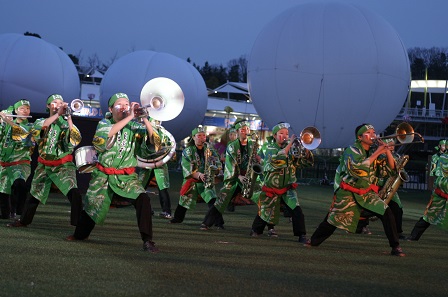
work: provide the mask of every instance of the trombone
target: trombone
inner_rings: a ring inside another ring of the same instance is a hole
[[[377,144],[378,144],[379,140],[396,138],[398,142],[398,143],[391,144],[390,146],[400,146],[406,144],[420,143],[424,143],[424,138],[419,133],[415,132],[414,131],[413,127],[409,124],[405,122],[401,122],[397,127],[394,134],[386,136],[373,138],[375,139],[372,140]],[[419,137],[418,138],[415,142],[414,140],[415,136]]]

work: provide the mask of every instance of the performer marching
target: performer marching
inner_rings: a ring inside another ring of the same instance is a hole
[[[152,220],[150,199],[142,185],[135,171],[137,164],[136,154],[145,157],[153,152],[150,143],[154,143],[152,127],[147,117],[143,117],[143,124],[132,121],[135,117],[134,113],[139,104],[135,102],[130,103],[127,95],[123,93],[115,93],[108,101],[109,110],[113,118],[105,118],[99,122],[93,140],[93,144],[98,154],[98,162],[92,173],[90,182],[85,199],[85,204],[78,224],[73,235],[68,236],[66,240],[83,240],[89,237],[96,224],[103,224],[107,215],[113,197],[116,196],[120,199],[124,199],[132,203],[136,210],[137,222],[143,244],[143,250],[154,253],[159,251],[152,240],[153,239]]]
[[[374,151],[370,148],[374,143],[376,136],[374,127],[369,124],[362,124],[355,129],[356,140],[354,144],[346,149],[341,157],[339,166],[337,171],[341,175],[335,177],[335,182],[340,182],[338,187],[334,193],[333,202],[327,215],[323,222],[321,222],[306,245],[309,246],[318,246],[333,234],[336,228],[355,233],[362,210],[366,210],[372,213],[381,219],[387,237],[391,248],[391,255],[398,256],[405,256],[400,246],[394,216],[392,211],[384,201],[378,196],[378,178],[376,175],[379,169],[377,167],[382,166],[381,170],[392,171],[395,167],[395,161],[391,153],[391,149],[385,143],[379,142],[378,148]],[[387,163],[383,165],[379,163],[377,159],[382,154],[386,154],[387,159]]]
[[[52,183],[67,197],[71,204],[70,224],[74,226],[77,225],[80,213],[82,209],[82,200],[81,195],[77,186],[76,173],[76,168],[73,162],[73,158],[72,154],[74,149],[81,141],[81,134],[77,127],[74,125],[70,114],[67,115],[68,104],[64,102],[62,96],[58,94],[53,94],[47,98],[47,109],[50,115],[48,118],[43,118],[36,120],[30,133],[37,143],[39,155],[38,162],[31,185],[30,194],[27,198],[20,219],[8,224],[9,227],[23,227],[31,224],[37,209],[40,203],[46,204]],[[23,130],[25,134],[27,130]]]
[[[179,203],[175,211],[174,216],[170,223],[182,223],[185,217],[187,210],[195,208],[197,200],[199,196],[211,207],[215,202],[217,197],[214,182],[214,174],[221,169],[221,164],[217,151],[206,142],[206,135],[204,127],[200,126],[192,130],[191,139],[183,151],[182,156],[183,183],[180,192]],[[223,222],[217,220],[217,227],[222,228]]]
[[[0,128],[0,144],[1,148],[0,155],[0,199],[1,219],[15,218],[16,214],[20,215],[28,192],[26,182],[31,173],[31,156],[35,145],[31,139],[29,132],[33,123],[29,123],[27,118],[30,114],[30,104],[28,100],[23,99],[18,101],[5,112],[0,112],[1,121]],[[8,116],[14,109],[17,116],[14,121],[8,117]],[[17,134],[21,134],[26,139],[23,139]]]

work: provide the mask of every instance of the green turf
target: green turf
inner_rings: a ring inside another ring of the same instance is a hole
[[[407,257],[402,258],[389,256],[390,249],[380,222],[372,222],[370,226],[373,235],[348,234],[339,230],[318,248],[305,248],[292,235],[291,225],[286,218],[282,218],[278,226],[279,238],[270,238],[265,235],[259,238],[249,238],[250,227],[257,210],[255,205],[238,207],[235,212],[225,214],[226,230],[200,231],[199,226],[207,208],[205,203],[198,204],[196,210],[187,212],[184,224],[170,225],[166,219],[154,217],[154,240],[161,251],[158,255],[142,252],[142,245],[136,225],[135,213],[132,207],[111,209],[103,226],[96,226],[88,240],[83,242],[68,242],[63,239],[74,230],[69,224],[69,204],[65,197],[58,194],[51,194],[48,204],[39,207],[33,223],[26,228],[6,228],[7,220],[1,220],[0,237],[2,253],[0,259],[1,266],[0,296],[448,296],[446,281],[448,276],[448,233],[431,225],[419,242],[401,242]],[[298,188],[309,236],[324,217],[332,199],[332,189],[328,186],[303,186]],[[404,231],[408,234],[416,221],[420,217],[429,198],[429,191],[399,191],[404,207]],[[171,172],[173,187],[170,192],[174,209],[178,199],[180,173]],[[152,194],[152,203],[156,213],[160,212],[158,197]]]

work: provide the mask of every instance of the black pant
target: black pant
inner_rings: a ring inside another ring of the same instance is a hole
[[[8,219],[10,215],[11,206],[10,203],[10,197],[9,195],[4,193],[0,193],[0,204],[1,218],[4,219]]]
[[[169,194],[168,189],[159,190],[159,197],[160,205],[162,209],[162,211],[167,213],[170,214],[171,214],[171,205],[170,198]]]
[[[0,193],[0,203],[1,219],[9,219],[10,213],[14,213],[21,214],[28,190],[25,179],[16,179],[13,184],[11,188],[11,195],[9,195],[4,193]]]
[[[167,189],[160,190],[158,187],[160,205],[162,209],[162,212],[167,212],[165,213],[171,214],[171,205],[169,193]],[[149,185],[150,184],[152,179],[155,175],[155,171],[153,169],[150,174],[150,176],[148,182],[144,187],[146,189]]]
[[[221,225],[221,226],[224,225],[224,220],[222,215],[214,205],[211,205],[205,217],[204,216],[203,224],[207,226],[208,227],[210,227],[214,225],[216,226]]]
[[[411,239],[414,240],[419,240],[420,238],[426,230],[430,225],[430,223],[429,223],[422,219],[424,218],[422,216],[417,222],[414,227],[411,233]]]
[[[390,247],[394,248],[399,246],[399,241],[397,232],[395,224],[394,216],[391,209],[388,207],[385,211],[384,215],[375,214],[382,221],[384,230],[389,242]],[[336,229],[336,227],[327,222],[328,214],[320,224],[313,234],[311,238],[311,246],[317,246],[319,245],[333,234]]]
[[[141,235],[142,242],[151,241],[153,237],[152,222],[152,212],[150,200],[149,196],[145,193],[141,193],[136,199],[130,199],[119,197],[132,203],[136,211],[136,215],[138,227]],[[74,233],[74,238],[81,240],[86,239],[90,234],[96,225],[92,218],[84,211],[82,211],[80,219]]]
[[[67,197],[70,202],[71,206],[70,222],[72,226],[77,226],[78,222],[82,209],[82,198],[78,188],[73,188],[68,192]],[[25,225],[28,225],[32,223],[34,216],[39,205],[40,201],[38,200],[30,194],[29,194],[25,202],[24,208],[21,215],[20,222]]]
[[[304,215],[302,210],[300,206],[295,207],[297,208],[291,209],[289,206],[285,205],[286,208],[289,213],[292,214],[292,223],[294,236],[301,236],[306,235],[306,231]],[[254,220],[252,226],[252,230],[258,234],[262,234],[264,229],[268,224],[266,221],[262,220],[260,216],[258,215],[257,215]]]

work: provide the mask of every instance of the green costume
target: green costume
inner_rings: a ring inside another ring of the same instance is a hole
[[[238,177],[240,175],[245,175],[249,160],[249,154],[251,154],[254,144],[253,140],[248,138],[245,146],[241,145],[239,138],[229,143],[226,149],[226,154],[224,170],[223,186],[220,191],[220,195],[214,205],[220,213],[224,213],[234,194],[238,187],[242,188],[243,186]]]
[[[113,119],[103,119],[98,124],[93,140],[93,144],[98,154],[98,164],[107,169],[109,168],[117,170],[130,170],[128,174],[106,174],[97,167],[93,170],[88,190],[85,199],[84,211],[98,224],[102,224],[106,217],[114,193],[125,198],[135,199],[142,193],[146,192],[134,169],[137,165],[137,155],[146,158],[153,152],[147,144],[147,130],[145,126],[139,123],[134,122],[130,122],[109,140],[108,135],[110,130],[115,123]]]
[[[437,176],[442,176],[443,174],[441,171],[440,166],[437,166],[438,161],[441,155],[445,153],[441,151],[440,148],[441,145],[446,145],[446,140],[440,140],[438,146],[434,148],[439,151],[438,152],[432,156],[431,161],[429,175],[439,177]]]
[[[437,177],[434,183],[434,189],[431,196],[430,200],[426,208],[425,212],[423,216],[423,220],[429,223],[434,225],[438,225],[444,229],[448,229],[448,217],[446,213],[447,211],[448,187],[448,154],[442,154],[439,159],[437,165],[438,169],[435,171],[440,172],[441,175]]]
[[[199,182],[193,178],[193,173],[198,172],[205,173],[205,163],[204,154],[206,149],[210,149],[212,156],[216,161],[215,163],[218,168],[217,170],[220,170],[222,166],[219,160],[219,155],[215,149],[206,145],[200,151],[194,143],[185,148],[182,153],[182,159],[181,163],[183,174],[183,180],[181,194],[179,201],[179,205],[187,209],[194,209],[198,198],[200,195],[204,201],[208,203],[211,200],[217,198],[216,192],[214,184],[207,189],[202,182]]]
[[[378,214],[383,215],[388,206],[378,195],[374,189],[378,184],[378,175],[383,176],[390,174],[391,170],[386,161],[379,158],[370,164],[367,160],[373,151],[372,150],[366,151],[362,146],[358,139],[354,144],[346,149],[340,159],[340,163],[335,175],[335,184],[338,185],[334,195],[334,200],[330,209],[327,221],[332,225],[338,228],[355,233],[360,216],[362,208],[369,210]],[[355,190],[360,190],[359,194],[340,187],[343,184],[347,185]]]
[[[30,162],[32,153],[34,148],[34,144],[31,140],[31,136],[29,132],[32,126],[27,119],[23,119],[20,125],[15,119],[16,126],[11,126],[5,122],[0,125],[0,144],[1,148],[0,155],[0,193],[11,195],[11,188],[15,180],[20,179],[27,180],[31,172],[31,167]]]
[[[149,168],[149,169],[138,167],[136,169],[139,179],[142,183],[143,186],[146,186],[148,183],[153,170],[159,190],[169,189],[170,185],[168,167],[167,162],[160,167],[154,168],[153,169]],[[163,130],[153,125],[154,134],[157,133],[160,140],[163,146],[167,145],[171,146],[176,144],[171,144],[168,136],[162,132]]]
[[[61,115],[50,126],[46,127],[43,126],[45,119],[37,119],[31,131],[32,136],[38,144],[39,160],[34,175],[30,191],[31,195],[45,205],[53,182],[65,196],[72,189],[77,188],[76,172],[76,168],[73,162],[69,161],[59,165],[51,166],[44,165],[45,161],[54,162],[63,159],[71,160],[74,148],[81,142],[81,134],[77,127],[73,125],[70,131],[68,123]]]
[[[296,170],[300,168],[313,166],[314,162],[313,154],[309,151],[305,157],[297,157],[292,154],[291,150],[286,155],[284,148],[279,146],[275,141],[268,141],[266,147],[264,145],[260,151],[260,155],[263,159],[263,182],[262,191],[258,193],[259,196],[258,201],[259,211],[258,215],[266,222],[273,224],[278,224],[280,213],[280,203],[282,199],[293,211],[299,204],[297,193],[295,189],[296,183]]]

